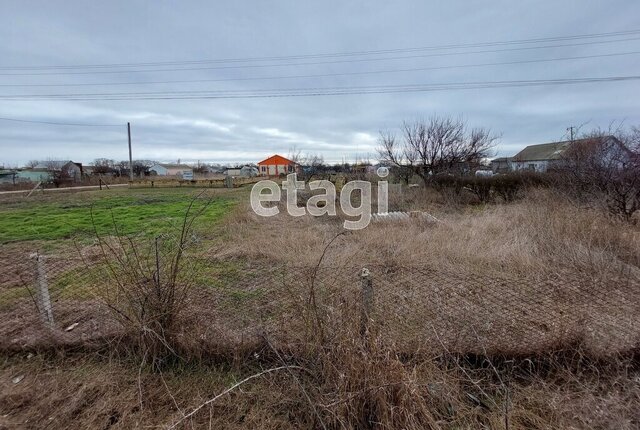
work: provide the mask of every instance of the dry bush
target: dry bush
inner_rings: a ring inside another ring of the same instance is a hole
[[[640,156],[618,139],[599,130],[595,130],[572,144],[570,148],[564,153],[560,164],[557,169],[562,181],[562,185],[567,194],[585,203],[598,205],[605,210],[612,216],[627,221],[635,220],[634,215],[640,208]],[[631,143],[624,135],[621,139]]]
[[[115,237],[102,237],[96,232],[96,236],[101,254],[98,264],[99,271],[98,275],[103,280],[96,290],[97,295],[102,299],[125,330],[125,335],[132,339],[137,350],[142,356],[142,361],[151,363],[155,367],[160,367],[168,359],[177,355],[173,346],[180,316],[185,312],[188,297],[197,276],[196,269],[186,261],[185,252],[192,243],[192,227],[195,220],[208,207],[209,200],[196,209],[194,205],[202,195],[192,198],[177,232],[160,236],[151,241],[144,238],[136,238],[119,234],[118,227],[114,221]],[[95,266],[96,262],[91,262],[87,267]]]
[[[406,365],[376,338],[364,344],[358,336],[342,337],[343,338],[320,355],[318,363],[322,384],[316,388],[323,402],[318,404],[325,424],[330,428],[362,429],[367,428],[398,428],[413,429],[438,428],[438,415],[447,410],[442,398],[428,396],[417,369],[428,367],[428,361],[415,365]],[[431,370],[436,370],[434,365]]]

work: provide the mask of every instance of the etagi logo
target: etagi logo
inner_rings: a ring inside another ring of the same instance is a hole
[[[298,181],[296,173],[288,174],[286,179],[282,184],[282,189],[286,191],[286,208],[289,215],[297,217],[304,216],[308,213],[313,216],[320,216],[325,215],[336,216],[336,188],[332,182],[325,180],[312,181],[308,183],[310,191],[323,190],[325,193],[315,194],[309,198],[305,207],[298,207],[297,202],[297,191],[305,189],[306,185],[304,181]],[[358,217],[358,220],[345,220],[343,224],[344,228],[350,230],[358,230],[366,228],[371,221],[372,207],[372,184],[368,181],[353,180],[346,183],[341,190],[339,201],[341,211],[348,217]],[[279,214],[280,210],[277,206],[265,207],[262,202],[281,202],[281,188],[275,181],[267,180],[262,180],[252,187],[250,199],[252,209],[258,216],[269,217]],[[388,213],[388,183],[385,179],[377,183],[377,213]],[[386,178],[390,171],[385,167],[379,167],[376,173],[381,178]],[[353,191],[359,191],[360,197],[360,206],[354,206],[352,200]]]

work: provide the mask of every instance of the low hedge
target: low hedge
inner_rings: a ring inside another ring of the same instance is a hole
[[[432,185],[441,192],[453,192],[458,195],[464,188],[470,191],[482,202],[487,202],[492,200],[497,196],[506,202],[510,202],[516,200],[526,188],[533,187],[547,187],[553,184],[553,178],[549,175],[531,172],[520,172],[516,173],[502,174],[486,177],[445,175],[438,175],[432,178]]]

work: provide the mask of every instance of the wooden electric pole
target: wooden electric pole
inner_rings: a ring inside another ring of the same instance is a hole
[[[131,131],[130,124],[128,121],[127,125],[128,137],[129,160],[130,180],[133,181],[133,170],[132,159],[131,138]]]

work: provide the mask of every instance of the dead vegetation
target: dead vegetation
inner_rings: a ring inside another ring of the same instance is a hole
[[[176,355],[172,346],[181,315],[185,310],[189,294],[194,285],[194,279],[197,275],[185,260],[185,253],[192,241],[193,223],[206,209],[210,200],[196,209],[194,205],[202,195],[202,193],[192,199],[175,234],[159,236],[146,246],[128,237],[123,238],[114,220],[114,236],[105,238],[100,236],[96,228],[95,232],[100,253],[99,264],[105,264],[97,276],[104,277],[103,282],[96,286],[96,294],[119,322],[124,331],[123,335],[135,340],[135,347],[142,356],[144,364],[149,363],[154,367],[162,367],[166,360]],[[86,269],[90,271],[95,262],[87,264]]]
[[[410,361],[384,352],[384,348],[374,345],[366,353],[354,338],[315,363],[301,363],[308,367],[262,373],[279,365],[255,359],[252,366],[175,366],[160,372],[151,372],[134,362],[101,359],[97,356],[67,356],[63,359],[50,356],[22,354],[3,359],[0,368],[0,428],[50,429],[83,428],[166,428],[179,421],[177,428],[293,428],[397,428],[420,429],[473,428],[518,429],[597,428],[636,429],[640,419],[638,404],[640,372],[633,358],[619,358],[601,362],[587,359],[574,350],[522,359],[479,359],[450,356]],[[326,366],[319,379],[314,366],[321,363]],[[207,402],[195,414],[184,417]],[[261,375],[239,384],[254,375]]]
[[[526,199],[511,204],[452,206],[437,193],[408,189],[392,198],[391,207],[432,212],[438,222],[373,223],[365,230],[340,235],[341,219],[280,216],[262,220],[241,207],[220,230],[225,240],[197,256],[210,264],[232,264],[236,271],[219,276],[230,282],[189,289],[183,309],[172,322],[169,351],[179,359],[161,367],[146,359],[145,348],[128,349],[123,331],[98,355],[73,355],[74,363],[40,355],[26,359],[18,346],[5,361],[0,376],[6,381],[25,374],[18,383],[9,382],[0,389],[0,404],[5,426],[65,428],[72,422],[82,427],[127,428],[146,426],[186,428],[432,428],[499,428],[512,429],[609,428],[632,429],[640,426],[640,372],[637,358],[640,330],[636,316],[640,307],[640,229],[597,212],[574,206],[547,189],[530,192]],[[372,269],[376,305],[364,320],[359,271],[363,266]],[[147,275],[119,281],[128,294],[144,277],[154,292],[154,267]],[[72,349],[81,350],[87,340],[79,330]],[[55,387],[52,398],[37,390],[40,386]],[[132,304],[121,296],[110,304]]]
[[[567,272],[595,274],[623,267],[635,276],[640,276],[640,228],[613,220],[596,210],[589,210],[570,204],[566,199],[550,190],[531,190],[526,199],[510,204],[452,207],[432,190],[410,189],[391,197],[390,210],[423,210],[435,215],[440,222],[381,223],[369,225],[366,229],[349,234],[324,257],[326,266],[361,265],[374,264],[394,266],[415,264],[440,270],[495,275],[553,274]],[[234,216],[228,219],[226,226],[227,234],[236,238],[220,255],[227,257],[245,257],[301,265],[313,264],[319,258],[325,243],[341,229],[341,221],[335,218],[288,217],[285,213],[272,218],[261,218],[241,207]],[[251,242],[251,247],[242,246]]]

